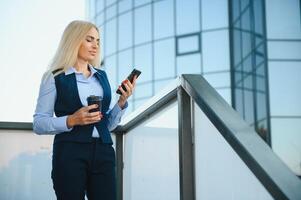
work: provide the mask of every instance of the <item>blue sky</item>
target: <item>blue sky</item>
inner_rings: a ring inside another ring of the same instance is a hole
[[[46,69],[51,59],[54,54],[64,29],[69,22],[76,19],[85,19],[86,1],[81,0],[0,0],[0,58],[1,62],[0,67],[0,83],[1,87],[0,114],[0,121],[31,121],[36,102],[41,76]]]

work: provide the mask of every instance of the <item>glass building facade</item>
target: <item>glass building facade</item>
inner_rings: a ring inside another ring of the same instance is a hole
[[[173,79],[183,73],[189,73],[202,74],[206,79],[241,115],[259,134],[297,175],[301,176],[301,105],[299,101],[301,94],[299,87],[301,80],[301,0],[281,1],[277,0],[144,0],[88,0],[89,8],[89,18],[100,28],[101,38],[102,64],[108,75],[112,86],[112,93],[115,93],[116,88],[134,67],[143,72],[137,83],[136,91],[130,100],[129,111],[133,110],[154,95]],[[119,96],[113,96],[114,101]]]

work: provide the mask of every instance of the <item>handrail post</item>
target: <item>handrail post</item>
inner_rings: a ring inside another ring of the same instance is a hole
[[[178,104],[179,134],[179,160],[180,194],[180,200],[195,200],[195,185],[194,171],[193,136],[192,123],[191,117],[192,119],[191,112],[191,99],[184,89],[180,86],[177,91]]]

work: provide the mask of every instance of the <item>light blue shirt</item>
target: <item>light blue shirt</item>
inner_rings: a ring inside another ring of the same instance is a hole
[[[33,116],[33,131],[38,134],[48,134],[53,135],[58,134],[63,132],[67,132],[72,130],[72,128],[68,129],[67,124],[67,116],[63,116],[59,117],[54,116],[54,106],[57,94],[55,84],[54,76],[52,75],[46,80],[41,82],[36,108],[35,112]],[[67,75],[75,72],[77,83],[79,96],[81,101],[84,106],[87,106],[87,96],[94,95],[103,97],[103,89],[98,80],[94,75],[97,71],[89,65],[90,70],[91,74],[87,79],[82,72],[78,72],[74,67],[70,67],[65,73]],[[111,132],[118,124],[128,105],[127,101],[125,106],[122,110],[119,106],[117,102],[113,108],[108,111],[108,128]],[[94,126],[92,137],[99,137],[99,134],[96,128]]]

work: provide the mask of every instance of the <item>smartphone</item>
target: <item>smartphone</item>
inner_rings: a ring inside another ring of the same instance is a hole
[[[135,76],[137,76],[137,79],[141,73],[142,72],[136,69],[133,69],[131,73],[128,75],[127,79],[132,83]],[[116,93],[121,95],[122,94],[120,90],[118,89],[117,88]],[[127,91],[125,86],[122,84],[121,83],[122,88],[126,91]]]

